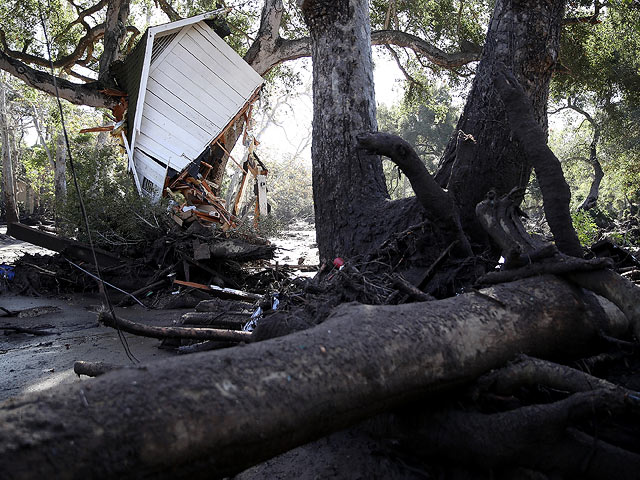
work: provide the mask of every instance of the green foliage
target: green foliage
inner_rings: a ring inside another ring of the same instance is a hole
[[[275,161],[268,161],[269,172],[268,183],[268,200],[271,206],[271,217],[283,224],[287,224],[294,220],[307,219],[312,219],[314,214],[311,174],[310,166],[304,164],[298,157],[290,157]]]
[[[427,167],[432,174],[436,169],[438,160],[445,148],[454,129],[459,112],[452,105],[451,93],[444,87],[437,88],[431,87],[422,91],[418,98],[405,98],[404,102],[390,108],[383,106],[378,109],[378,130],[398,135],[412,145]],[[387,187],[392,198],[402,198],[413,194],[410,186],[406,180],[400,173],[395,165],[388,160],[384,160],[383,166],[387,183]]]
[[[581,23],[570,25],[565,28],[561,37],[560,63],[565,67],[555,75],[552,92],[556,98],[580,95],[590,91],[595,94],[598,104],[607,108],[613,106],[617,101],[624,100],[637,104],[640,100],[640,9],[631,2],[618,0],[609,3],[607,8],[600,15],[601,23],[594,25],[587,23]],[[588,14],[586,10],[578,6],[570,15],[578,16]]]
[[[148,198],[139,196],[118,146],[111,144],[97,145],[91,135],[82,135],[74,139],[73,152],[78,182],[83,198],[93,239],[96,245],[107,249],[122,248],[143,242],[164,228],[166,205],[152,205]],[[72,183],[70,182],[66,201],[59,212],[63,234],[83,242],[88,241],[77,195]]]
[[[590,246],[598,240],[600,233],[599,229],[593,217],[590,212],[581,210],[572,213],[572,219],[574,228],[578,236],[579,241],[583,246],[588,247]]]

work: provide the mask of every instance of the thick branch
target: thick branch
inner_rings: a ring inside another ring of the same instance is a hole
[[[410,182],[416,196],[427,213],[442,229],[450,233],[452,240],[458,240],[462,253],[471,254],[471,248],[461,226],[457,208],[451,196],[436,183],[411,145],[398,136],[384,133],[370,133],[357,135],[360,147],[377,154],[389,157],[402,171]]]
[[[444,68],[454,69],[480,59],[480,51],[447,53],[441,50],[416,36],[395,30],[372,31],[371,38],[373,45],[394,45],[411,49],[416,53],[424,56],[433,63]],[[274,41],[272,35],[265,38],[273,40],[267,48],[259,36],[247,53],[244,58],[257,72],[263,75],[276,66],[287,61],[311,56],[311,48],[309,36],[297,39],[289,40],[278,38]],[[276,19],[269,17],[272,22]]]
[[[164,339],[167,338],[177,338],[207,340],[218,340],[238,342],[247,342],[251,341],[251,332],[222,329],[208,328],[172,327],[156,327],[134,322],[118,317],[114,318],[107,313],[101,312],[99,318],[100,322],[106,325],[126,332],[148,337]]]
[[[86,50],[94,45],[98,40],[104,36],[105,32],[105,24],[99,24],[88,31],[79,41],[73,52],[68,55],[64,56],[53,61],[53,68],[63,68],[75,64],[82,56]],[[0,29],[0,38],[5,54],[17,60],[31,64],[40,66],[50,68],[51,64],[48,59],[20,51],[10,49],[6,41],[4,33]]]
[[[120,45],[125,37],[127,32],[126,24],[129,16],[129,0],[108,0],[105,25],[105,29],[103,51],[100,57],[99,68],[99,78],[103,83],[108,84],[112,83],[109,72],[111,64],[119,58],[119,51]]]
[[[523,150],[534,166],[543,196],[545,215],[559,250],[565,254],[578,257],[582,257],[582,249],[576,233],[573,227],[569,208],[571,196],[569,188],[565,180],[560,163],[546,143],[546,136],[533,115],[530,102],[514,75],[504,67],[496,73],[495,85],[504,103],[511,130]]]
[[[100,91],[101,85],[97,82],[89,84],[79,84],[73,83],[65,79],[57,78],[58,89],[60,97],[74,104],[109,108],[116,105],[117,98],[106,95]],[[9,56],[0,49],[0,69],[4,70],[17,78],[21,79],[28,85],[51,95],[56,95],[54,84],[54,77],[48,73],[33,68]]]
[[[393,45],[410,48],[416,53],[424,56],[434,64],[448,69],[452,69],[460,67],[475,61],[479,61],[481,54],[481,47],[477,47],[476,51],[447,53],[422,39],[414,35],[404,32],[396,30],[383,30],[371,32],[372,45]]]
[[[85,18],[96,13],[102,9],[107,4],[107,0],[100,0],[100,1],[84,10],[80,10],[80,8],[76,5],[71,2],[76,8],[78,12],[78,17],[72,22],[68,25],[68,29],[69,28],[76,24],[81,24],[86,27],[87,23],[85,22]]]
[[[277,52],[281,38],[280,39],[279,30],[281,23],[284,9],[283,8],[282,0],[266,0],[263,7],[259,29],[256,38],[245,55],[244,60],[262,75],[278,64],[289,59]],[[310,55],[310,47],[307,54]]]

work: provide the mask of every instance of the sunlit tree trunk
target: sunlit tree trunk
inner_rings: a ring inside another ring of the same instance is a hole
[[[5,218],[7,222],[18,222],[18,211],[16,201],[15,175],[12,160],[12,145],[10,127],[8,120],[7,109],[7,88],[3,81],[0,85],[0,131],[2,139],[2,151],[3,195],[5,210]]]
[[[312,171],[317,239],[321,259],[332,259],[336,256],[350,256],[363,252],[371,242],[376,240],[369,229],[372,219],[379,215],[383,203],[388,197],[380,158],[357,148],[357,135],[377,130],[376,111],[373,82],[369,14],[368,2],[361,0],[343,0],[336,2],[321,0],[306,0],[300,5],[311,36],[313,67],[313,104]]]
[[[64,135],[59,132],[56,143],[56,152],[54,176],[55,196],[56,204],[60,204],[65,198],[67,193],[66,174],[66,147]]]

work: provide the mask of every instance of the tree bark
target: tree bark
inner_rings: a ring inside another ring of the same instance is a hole
[[[357,135],[377,130],[372,68],[368,3],[363,0],[342,0],[336,3],[323,0],[306,0],[301,6],[305,21],[310,29],[313,65],[313,106],[312,173],[317,242],[321,259],[332,259],[337,256],[350,257],[367,249],[375,239],[366,225],[379,214],[384,202],[388,197],[380,157],[358,150]]]
[[[456,242],[458,253],[462,256],[469,256],[473,255],[471,247],[465,234],[461,227],[459,213],[451,195],[440,187],[435,181],[411,145],[398,136],[382,133],[359,134],[358,139],[359,145],[373,153],[389,157],[401,170],[409,180],[417,199],[425,210],[426,216],[441,228],[450,241]]]
[[[99,63],[99,81],[106,86],[115,86],[115,82],[110,73],[110,65],[119,58],[120,45],[127,32],[126,26],[129,15],[129,0],[108,0],[107,5],[103,51]]]
[[[178,474],[192,478],[217,478],[238,472],[251,465],[414,398],[463,384],[515,357],[519,352],[542,357],[582,352],[602,331],[615,336],[627,330],[626,318],[608,303],[604,311],[592,294],[585,293],[551,276],[517,282],[438,301],[391,306],[342,305],[318,327],[291,335],[238,348],[153,362],[143,370],[122,370],[106,374],[90,382],[65,386],[7,401],[0,408],[0,469],[9,478],[174,478]]]
[[[461,118],[444,154],[436,176],[437,181],[452,192],[461,211],[463,226],[474,242],[485,243],[485,236],[474,215],[475,206],[484,198],[488,191],[494,189],[498,195],[507,194],[514,186],[527,186],[532,167],[519,143],[512,141],[503,104],[492,83],[501,62],[511,69],[532,103],[534,117],[546,135],[547,129],[546,110],[549,84],[558,56],[560,35],[565,1],[561,0],[497,0],[489,27],[481,60]],[[470,136],[459,142],[459,135],[463,133]]]
[[[11,128],[9,124],[7,98],[7,88],[3,81],[0,85],[0,130],[2,137],[2,161],[3,195],[5,215],[5,219],[7,223],[14,223],[19,221],[18,210],[16,200],[15,173],[13,166]]]
[[[525,93],[512,73],[505,69],[495,71],[495,86],[504,104],[507,114],[508,123],[515,139],[523,150],[528,162],[534,167],[543,197],[544,212],[558,249],[565,254],[578,257],[583,257],[582,248],[573,226],[570,211],[571,192],[566,181],[559,161],[546,144],[546,135],[535,121]]]
[[[56,205],[61,205],[65,198],[67,193],[66,172],[66,145],[64,135],[60,132],[57,137],[56,142],[56,152],[54,166],[54,183],[55,201]]]

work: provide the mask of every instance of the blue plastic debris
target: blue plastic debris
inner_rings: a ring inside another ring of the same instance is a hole
[[[0,264],[0,278],[2,278],[10,281],[14,279],[15,274],[14,267],[9,265],[4,264]]]

